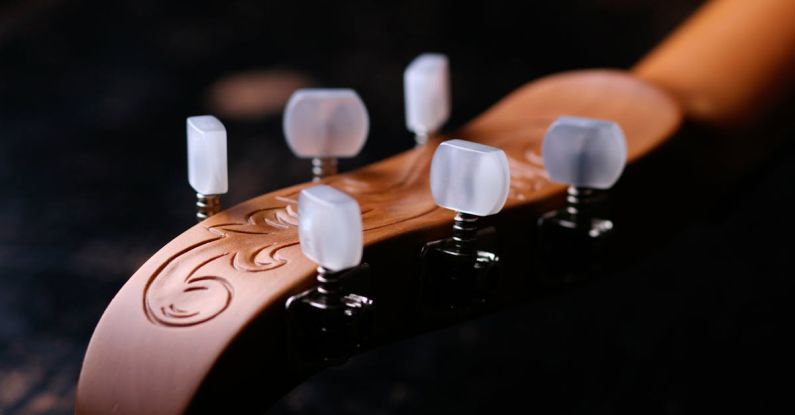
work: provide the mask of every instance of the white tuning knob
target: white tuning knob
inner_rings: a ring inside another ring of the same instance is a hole
[[[187,117],[188,172],[190,184],[197,193],[197,210],[196,217],[200,221],[220,211],[220,195],[228,192],[227,151],[227,135],[226,130],[222,123],[213,115]]]
[[[431,189],[434,199],[439,206],[459,212],[479,216],[487,216],[499,212],[505,204],[508,195],[510,183],[510,174],[507,157],[503,151],[497,148],[463,140],[449,140],[440,144],[433,157],[431,169]]]
[[[317,263],[321,267],[330,271],[339,271],[357,266],[361,261],[363,246],[363,234],[360,208],[355,199],[336,189],[325,185],[319,185],[302,190],[299,197],[298,208],[299,236],[300,246],[305,256]]]
[[[192,187],[199,193],[207,195],[223,194],[228,191],[227,162],[227,136],[225,127],[216,117],[209,115],[195,116],[187,118],[188,163],[189,181]]]
[[[300,89],[291,96],[286,108],[283,121],[283,126],[288,145],[298,157],[313,159],[313,172],[316,180],[336,173],[336,159],[342,157],[352,157],[358,154],[365,143],[369,128],[369,117],[365,106],[358,94],[350,89]]]
[[[625,166],[627,155],[626,139],[622,130],[617,123],[611,121],[569,116],[564,116],[558,118],[549,128],[544,138],[542,152],[545,166],[552,180],[576,187],[603,189],[610,188],[618,180]]]
[[[404,87],[406,120],[407,128],[414,133],[418,144],[424,144],[428,135],[437,131],[447,120],[450,114],[450,105],[449,65],[447,57],[442,54],[425,53],[419,56],[412,61],[404,72]]]

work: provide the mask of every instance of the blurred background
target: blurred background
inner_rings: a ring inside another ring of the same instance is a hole
[[[294,89],[307,86],[352,87],[360,93],[371,115],[371,135],[359,158],[341,163],[344,170],[385,158],[414,145],[403,121],[402,69],[420,52],[446,52],[452,66],[453,116],[449,126],[461,125],[522,84],[543,75],[579,68],[631,66],[703,2],[696,0],[584,0],[467,2],[412,0],[398,2],[202,1],[184,3],[149,0],[92,1],[26,0],[0,3],[0,187],[6,195],[0,199],[0,414],[71,414],[80,364],[92,330],[111,298],[139,266],[167,242],[193,224],[194,195],[186,180],[185,117],[212,112],[225,123],[229,136],[230,191],[225,206],[310,178],[308,161],[293,158],[281,133],[281,109]],[[324,372],[291,392],[269,413],[481,413],[512,408],[515,413],[700,413],[742,409],[771,414],[787,403],[791,320],[793,215],[789,212],[795,178],[795,147],[786,141],[721,202],[719,213],[697,217],[630,270],[590,286],[367,353],[347,365]],[[753,134],[791,135],[795,129],[792,106],[777,110],[788,115],[757,127]]]

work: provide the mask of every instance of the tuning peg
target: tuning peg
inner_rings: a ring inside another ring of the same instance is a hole
[[[451,238],[427,243],[423,250],[424,267],[423,276],[423,303],[430,308],[439,308],[468,312],[485,301],[494,279],[491,275],[499,260],[496,254],[478,249],[478,218],[498,213],[506,202],[510,184],[510,174],[507,157],[501,149],[462,140],[451,140],[443,142],[437,149],[432,160],[430,178],[432,195],[438,205],[456,212]]]
[[[348,293],[344,286],[346,282],[368,278],[369,268],[366,264],[361,264],[363,241],[361,213],[358,203],[348,195],[329,186],[320,185],[302,190],[298,202],[298,222],[300,247],[304,255],[318,265],[317,286],[309,290],[289,298],[286,305],[291,317],[291,337],[296,354],[304,363],[318,361],[324,364],[340,363],[361,347],[372,329],[373,300],[358,294]]]
[[[450,112],[450,101],[449,66],[447,57],[442,54],[426,53],[417,57],[409,64],[404,73],[404,87],[406,120],[407,128],[414,133],[417,145],[425,144],[429,135],[435,133],[448,119]]]
[[[606,248],[613,230],[613,223],[606,216],[606,190],[613,186],[623,171],[627,156],[626,139],[620,126],[613,121],[567,116],[557,119],[549,128],[544,138],[542,152],[543,159],[551,180],[568,185],[565,208],[547,213],[539,219],[540,246],[542,254],[542,274],[555,282],[569,282],[585,278],[589,274],[602,268],[606,262]]]
[[[497,148],[463,140],[455,139],[443,142],[436,150],[431,164],[431,189],[434,199],[438,205],[457,212],[477,216],[489,216],[501,210],[507,198],[510,182],[510,174],[507,157],[503,151]]]
[[[299,158],[312,158],[313,170],[313,180],[318,181],[337,172],[337,158],[353,157],[359,153],[366,140],[369,127],[369,119],[366,107],[356,92],[350,89],[300,89],[294,93],[289,100],[284,115],[283,126],[288,145]]]
[[[627,155],[626,141],[622,130],[618,124],[611,121],[569,116],[561,116],[549,128],[544,138],[542,150],[542,154],[546,168],[552,180],[578,188],[608,189],[618,180],[624,168]]]
[[[344,193],[329,186],[321,185],[303,190],[300,195],[298,205],[299,219],[299,238],[301,249],[305,256],[317,263],[324,272],[330,271],[335,272],[354,267],[360,263],[362,255],[362,225],[360,208],[356,200]]]
[[[227,162],[227,135],[225,127],[216,117],[210,115],[187,117],[188,174],[190,184],[197,193],[197,210],[196,217],[199,222],[219,212],[221,207],[220,196],[228,191]]]
[[[455,139],[443,142],[437,149],[432,160],[430,176],[432,194],[436,203],[440,206],[457,212],[453,229],[453,239],[456,248],[462,253],[470,254],[475,252],[473,244],[477,230],[476,223],[478,217],[493,215],[501,210],[507,198],[510,182],[510,173],[506,154],[500,149],[468,141]]]

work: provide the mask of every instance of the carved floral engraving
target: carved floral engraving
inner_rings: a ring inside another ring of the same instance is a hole
[[[264,207],[249,213],[242,221],[205,227],[209,238],[179,252],[167,260],[150,279],[145,291],[144,302],[145,311],[150,321],[167,326],[188,326],[198,324],[213,318],[226,309],[234,298],[234,280],[241,275],[263,273],[284,265],[288,261],[279,254],[281,250],[298,243],[295,231],[297,224],[296,202],[294,198],[277,196],[272,207]],[[211,265],[222,265],[223,275],[208,270]]]
[[[290,194],[272,195],[264,199],[258,199],[256,208],[229,223],[214,224],[211,217],[207,222],[212,224],[205,227],[207,238],[181,250],[163,262],[148,280],[143,297],[145,315],[154,324],[171,327],[195,326],[214,318],[227,309],[234,300],[237,282],[245,278],[267,278],[269,272],[288,263],[289,259],[281,253],[284,249],[298,244],[297,227],[297,190]],[[429,145],[412,153],[399,169],[372,166],[365,170],[328,179],[326,183],[347,192],[356,198],[361,206],[365,233],[422,217],[438,209],[431,197],[428,173],[435,146]],[[509,156],[512,180],[509,202],[526,200],[528,196],[549,182],[540,155],[540,139],[532,132],[520,131],[505,135],[504,140],[497,140]]]

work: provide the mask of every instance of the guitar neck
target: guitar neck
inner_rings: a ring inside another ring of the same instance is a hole
[[[708,3],[658,47],[652,51],[631,70],[636,76],[660,87],[676,98],[689,120],[721,127],[727,127],[755,120],[795,79],[793,72],[795,62],[795,0],[716,0]]]

